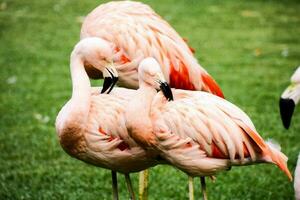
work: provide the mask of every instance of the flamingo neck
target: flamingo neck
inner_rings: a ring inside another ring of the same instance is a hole
[[[134,100],[141,102],[138,104],[139,109],[144,115],[145,116],[149,116],[150,114],[151,104],[153,99],[157,92],[153,87],[146,83],[142,82],[138,83],[140,84],[139,88],[137,91],[137,96],[139,97]]]
[[[72,90],[72,96],[70,102],[71,106],[71,113],[76,115],[70,115],[73,117],[77,118],[76,121],[80,121],[83,124],[85,124],[87,116],[89,112],[90,105],[91,91],[91,85],[86,71],[85,70],[83,62],[80,57],[76,55],[72,55],[71,58],[71,66]]]
[[[72,100],[81,100],[86,100],[90,98],[91,86],[88,76],[85,70],[83,62],[80,58],[76,56],[72,56],[71,59],[71,68],[72,88]]]
[[[56,121],[56,126],[58,134],[60,135],[65,133],[65,130],[71,127],[80,127],[85,124],[89,110],[90,104],[90,97],[91,91],[90,82],[84,67],[83,62],[79,57],[72,54],[70,66],[72,83],[72,97],[65,105],[61,110],[58,115]]]
[[[79,153],[84,151],[83,148],[85,146],[83,136],[83,132],[85,129],[87,122],[89,113],[91,93],[91,88],[89,79],[86,72],[82,61],[79,56],[72,54],[71,59],[71,69],[72,87],[73,89],[71,98],[61,110],[58,115],[56,121],[56,129],[60,139],[60,142],[65,151],[71,155],[78,157]]]
[[[151,106],[153,99],[156,93],[156,90],[150,86],[145,83],[140,83],[140,86],[135,97],[129,104],[126,116],[127,122],[127,127],[129,128],[131,137],[137,142],[145,147],[147,146],[151,146],[155,141],[153,133],[152,124],[150,116]]]

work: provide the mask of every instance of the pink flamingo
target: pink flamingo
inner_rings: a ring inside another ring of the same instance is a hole
[[[104,81],[102,92],[109,93],[118,79],[118,85],[129,88],[138,88],[138,77],[137,72],[140,61],[147,57],[154,57],[162,67],[162,71],[166,80],[171,87],[189,90],[201,90],[212,93],[224,98],[222,91],[212,77],[198,63],[193,54],[194,50],[188,46],[182,37],[163,19],[148,6],[139,2],[125,1],[120,1],[103,4],[93,10],[85,19],[81,29],[81,39],[94,37],[98,37],[101,42],[99,46],[98,54],[92,54],[96,58],[91,62],[85,62],[84,64],[88,74],[91,78],[102,78],[103,73]],[[140,174],[140,178],[146,176],[140,183],[140,197],[146,199],[146,192],[142,188],[147,187],[147,170],[144,174]],[[103,66],[97,69],[93,66],[96,64]]]
[[[229,169],[233,166],[246,165],[264,162],[276,164],[292,181],[292,177],[287,167],[287,157],[280,150],[277,146],[269,142],[265,142],[256,130],[249,117],[240,109],[226,100],[211,94],[199,91],[191,91],[175,89],[163,92],[169,100],[172,100],[174,94],[174,101],[169,101],[160,93],[157,94],[156,90],[162,83],[166,84],[160,67],[154,58],[147,58],[140,63],[139,72],[139,84],[140,86],[134,99],[129,102],[126,113],[126,126],[130,130],[129,135],[139,144],[145,148],[159,151],[161,157],[168,161],[172,165],[183,171],[192,177],[200,176],[201,177],[214,175],[220,171]],[[206,199],[205,186],[203,190],[204,199]],[[201,182],[204,183],[203,177]]]
[[[95,94],[91,87],[89,79],[84,67],[85,61],[93,62],[93,57],[88,56],[95,54],[94,48],[88,48],[96,44],[88,41],[78,43],[75,47],[71,55],[71,73],[73,90],[71,99],[66,103],[59,113],[56,120],[56,130],[58,134],[61,145],[66,152],[72,156],[78,159],[97,166],[119,172],[124,174],[129,191],[131,195],[131,199],[135,199],[130,180],[129,173],[143,170],[148,168],[157,164],[154,154],[146,151],[141,147],[128,135],[128,131],[125,125],[125,113],[126,105],[135,90],[118,89],[110,95],[106,94]],[[116,177],[112,173],[113,181],[114,197],[118,199]],[[99,68],[99,65],[94,66]]]
[[[147,57],[154,57],[159,63],[162,68],[163,73],[170,86],[176,88],[194,90],[203,90],[217,95],[223,97],[223,94],[220,88],[207,72],[199,65],[192,52],[191,48],[188,47],[186,43],[172,27],[148,6],[141,3],[129,1],[122,1],[103,4],[93,10],[84,20],[81,30],[81,39],[92,37],[97,37],[102,40],[102,46],[98,46],[100,51],[104,55],[108,55],[104,50],[108,45],[110,53],[110,57],[103,56],[97,60],[103,66],[102,69],[95,69],[92,63],[85,62],[86,69],[90,77],[99,79],[106,66],[115,68],[119,75],[118,85],[125,87],[134,89],[138,88],[138,77],[137,72],[140,61]]]

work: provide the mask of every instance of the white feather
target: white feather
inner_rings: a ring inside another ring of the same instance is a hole
[[[281,151],[281,147],[279,143],[273,139],[267,139],[266,143],[272,148],[277,150],[280,151]]]

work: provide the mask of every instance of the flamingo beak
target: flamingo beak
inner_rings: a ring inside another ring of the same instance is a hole
[[[118,80],[118,74],[115,68],[111,66],[110,67],[106,67],[103,73],[104,81],[103,86],[101,92],[102,94],[105,93],[109,94],[117,82]]]
[[[294,110],[295,106],[295,102],[291,99],[287,98],[280,98],[279,105],[280,109],[280,113],[283,124],[286,129],[288,129],[290,125]]]
[[[174,101],[173,94],[169,85],[167,82],[160,82],[160,88],[163,94],[166,98],[168,101],[173,101],[173,99]]]
[[[287,130],[289,128],[292,118],[295,107],[299,101],[300,99],[300,85],[296,83],[292,83],[291,85],[287,87],[281,96],[279,103],[280,111],[281,118],[284,126]]]
[[[155,87],[157,91],[161,90],[163,94],[168,101],[172,101],[174,100],[172,91],[168,83],[166,82],[162,73],[157,73],[155,79],[156,86]]]

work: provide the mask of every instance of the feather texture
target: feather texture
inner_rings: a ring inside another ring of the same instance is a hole
[[[128,1],[123,1],[119,2],[112,2],[101,5],[93,10],[86,18],[81,29],[81,39],[89,37],[98,37],[110,42],[115,50],[114,59],[115,66],[119,73],[119,85],[130,88],[138,88],[138,81],[137,77],[138,65],[145,57],[152,57],[156,59],[162,67],[162,71],[167,81],[172,87],[191,90],[203,90],[217,95],[223,97],[223,94],[220,88],[207,72],[199,65],[192,52],[186,43],[172,27],[147,5],[138,2]]]
[[[192,176],[202,176],[213,175],[215,172],[226,169],[233,165],[239,165],[264,162],[269,162],[278,165],[287,175],[291,179],[293,179],[286,165],[287,159],[281,152],[265,142],[255,129],[254,125],[246,114],[234,105],[223,99],[208,93],[179,90],[173,90],[175,100],[167,103],[162,95],[156,95],[152,104],[151,117],[155,131],[154,131],[159,141],[159,149],[167,156],[162,156],[176,166]]]

